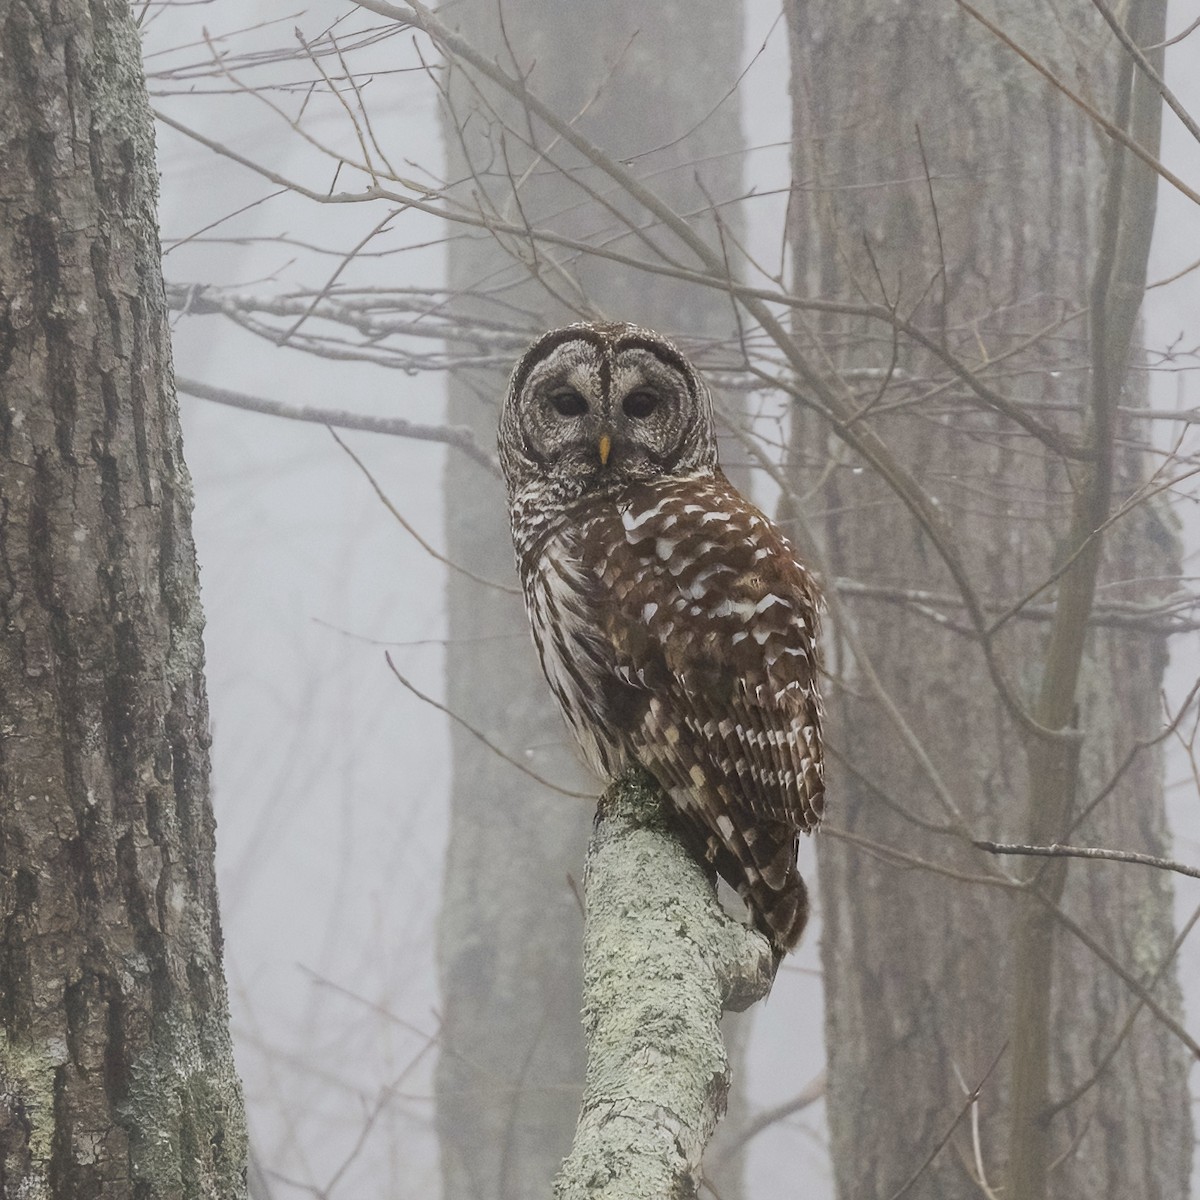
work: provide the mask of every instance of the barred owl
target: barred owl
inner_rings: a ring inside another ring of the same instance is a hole
[[[741,894],[756,924],[781,954],[797,944],[808,914],[807,894],[796,864],[798,833],[814,829],[823,813],[822,709],[818,686],[818,590],[780,531],[732,487],[718,465],[710,396],[696,370],[669,342],[651,331],[624,324],[578,324],[550,331],[533,344],[514,369],[499,425],[499,452],[508,489],[514,546],[532,633],[546,678],[589,766],[606,781],[641,763],[669,794],[686,842]]]

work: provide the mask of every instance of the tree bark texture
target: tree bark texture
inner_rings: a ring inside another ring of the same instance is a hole
[[[240,1088],[232,1061],[215,887],[201,612],[190,524],[190,483],[181,453],[157,235],[153,134],[130,7],[121,0],[19,0],[0,6],[0,859],[0,1196],[28,1198],[235,1198],[245,1194],[246,1141]]]
[[[546,1190],[571,1142],[585,1064],[579,1029],[581,918],[572,885],[581,870],[593,805],[541,790],[462,731],[454,730],[451,826],[438,945],[445,1021],[437,1075],[437,1115],[446,1200],[529,1197]],[[636,168],[687,213],[707,206],[697,175],[715,201],[730,199],[740,190],[738,106],[732,98],[692,133],[736,79],[741,45],[740,6],[720,2],[646,6],[627,0],[601,7],[537,2],[501,7],[487,0],[465,0],[446,9],[443,18],[491,58],[513,72],[513,50],[531,88],[616,157],[649,153]],[[528,323],[529,336],[588,311],[701,338],[733,332],[727,301],[704,292],[558,251],[459,227],[450,245],[449,280],[459,312]],[[625,212],[630,204],[508,98],[452,65],[447,83],[448,178],[461,181],[457,194],[480,209],[597,241],[616,228],[615,218],[550,164],[561,163]],[[575,769],[567,734],[536,664],[520,599],[450,576],[447,705],[524,762],[579,791],[599,786]],[[502,485],[467,460],[451,455],[446,475],[447,555],[482,576],[516,586]],[[492,445],[508,371],[524,346],[502,341],[461,346],[463,359],[487,365],[458,371],[451,381],[448,421],[473,428],[480,444]],[[733,1198],[737,1164],[723,1177]],[[627,252],[639,244],[628,235],[615,244]],[[531,137],[545,160],[522,141]]]
[[[889,304],[966,361],[992,363],[989,383],[1028,404],[1077,439],[1094,433],[1096,387],[1138,394],[1142,381],[1125,378],[1129,339],[1097,383],[1096,331],[1086,315],[1104,254],[1135,263],[1154,189],[1109,221],[1103,199],[1117,159],[1106,137],[1010,50],[958,8],[816,2],[790,5],[795,143],[792,231],[799,293],[824,299]],[[922,1164],[1013,1031],[1013,980],[1029,969],[1029,942],[1013,935],[1030,913],[1004,892],[890,864],[832,838],[821,843],[829,1119],[839,1196],[892,1195]],[[1077,728],[1083,741],[1077,771],[1016,728],[990,683],[979,647],[962,634],[884,599],[854,599],[848,610],[877,675],[935,763],[969,830],[1026,841],[1035,820],[1062,826],[1099,794],[1136,742],[1155,733],[1166,647],[1152,635],[1076,629],[1083,656],[1077,680],[1063,669],[1044,627],[1010,620],[996,645],[1018,695],[1032,708],[1047,679],[1070,680],[1068,704],[1041,707],[1042,718]],[[880,321],[826,317],[816,327],[837,368],[874,371],[855,396],[870,424],[935,500],[954,532],[980,594],[997,614],[1046,578],[1071,552],[1072,506],[1089,479],[1003,417],[973,405],[965,387],[931,388],[937,361]],[[989,1185],[1004,1184],[1010,1145],[1023,1145],[1020,1123],[1040,1122],[1046,1133],[1041,1173],[1056,1200],[1098,1196],[1175,1197],[1186,1194],[1191,1152],[1185,1057],[1172,1035],[1144,1010],[1095,1084],[1057,1111],[1008,1113],[1012,1073],[1035,1067],[1027,1045],[1010,1044],[979,1099],[981,1157]],[[842,763],[831,779],[831,822],[863,838],[974,875],[990,873],[984,858],[944,827],[953,823],[843,643],[830,663],[849,685],[831,695],[830,735]],[[931,543],[893,493],[807,413],[793,422],[795,476],[807,487],[823,476],[815,531],[832,575],[893,589],[955,590]],[[1089,1083],[1137,1000],[1126,984],[1056,921],[1050,923],[1034,991],[1045,999],[1044,1088],[1052,1107]],[[1064,910],[1141,982],[1151,981],[1172,945],[1171,884],[1162,874],[1075,863],[1061,873]],[[993,21],[1110,116],[1118,110],[1123,52],[1092,6],[1082,2],[1050,9],[1003,3],[988,10]],[[1072,835],[1077,842],[1164,853],[1167,841],[1158,750],[1145,750]],[[1106,532],[1098,564],[1100,587],[1175,574],[1178,554],[1171,516],[1150,500]],[[965,1120],[905,1195],[946,1200],[980,1195],[969,1121]],[[1137,449],[1119,445],[1112,462],[1112,508],[1125,501],[1147,476]],[[1153,994],[1170,1010],[1178,1009],[1179,994],[1169,969]],[[1138,295],[1141,281],[1122,278],[1119,293]],[[1032,1195],[1014,1182],[1005,1200]]]
[[[644,773],[632,772],[607,789],[599,804],[585,875],[584,1020],[588,1049],[586,1085],[573,1146],[556,1183],[557,1200],[681,1200],[698,1195],[703,1153],[725,1109],[731,1074],[719,1023],[724,1009],[743,1010],[769,992],[777,964],[770,946],[757,932],[727,915],[718,902],[713,882],[673,833],[664,794]]]

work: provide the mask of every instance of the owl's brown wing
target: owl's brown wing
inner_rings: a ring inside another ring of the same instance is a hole
[[[662,782],[708,857],[749,903],[760,926],[785,950],[797,940],[808,908],[795,863],[797,833],[815,828],[823,809],[820,700],[818,689],[818,597],[815,585],[778,530],[719,475],[697,480],[674,480],[632,488],[616,512],[586,530],[583,553],[603,592],[598,609],[616,663],[607,711],[632,754]]]

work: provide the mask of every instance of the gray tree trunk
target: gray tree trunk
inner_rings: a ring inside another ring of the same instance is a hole
[[[436,1073],[445,1198],[526,1198],[545,1192],[571,1143],[583,1077],[583,1049],[579,1022],[582,919],[568,876],[579,884],[594,804],[541,790],[458,729],[454,732],[451,829],[439,939],[444,1039]],[[735,96],[694,131],[736,79],[741,45],[741,6],[726,3],[582,6],[542,2],[500,7],[488,0],[465,0],[446,9],[444,19],[511,72],[513,47],[530,87],[589,136],[617,157],[649,153],[636,168],[687,213],[707,206],[697,175],[716,201],[730,199],[741,189],[737,155],[741,137]],[[526,323],[529,336],[585,312],[632,320],[699,339],[733,332],[729,307],[712,294],[545,248],[532,271],[519,260],[528,247],[459,229],[451,246],[449,272],[457,312]],[[574,767],[568,737],[535,664],[520,599],[451,576],[446,700],[451,708],[527,764],[575,789],[599,788]],[[615,220],[544,161],[535,166],[514,205],[509,173],[519,177],[534,160],[521,138],[531,124],[514,103],[488,87],[483,94],[516,132],[503,132],[462,72],[451,70],[447,119],[448,177],[510,218],[596,240]],[[502,487],[473,464],[451,456],[445,482],[449,558],[488,578],[516,585]],[[496,366],[457,373],[450,383],[449,423],[470,426],[484,446],[494,442],[499,400],[520,345],[503,346]],[[603,191],[609,186],[535,124],[533,134],[548,155]],[[617,248],[636,252],[639,243],[627,234]],[[732,1190],[740,1163],[721,1174]],[[463,355],[476,358],[482,347],[463,344]]]
[[[0,6],[0,856],[0,1196],[30,1198],[234,1198],[245,1194],[246,1143],[241,1093],[232,1062],[215,890],[201,615],[190,523],[190,483],[181,455],[159,260],[153,135],[130,8],[123,0],[28,0]]]
[[[1097,379],[1090,371],[1098,334],[1086,315],[1102,254],[1141,236],[1153,210],[1153,185],[1127,207],[1120,227],[1104,224],[1103,195],[1117,158],[1104,136],[1014,53],[956,8],[817,1],[790,5],[796,138],[792,222],[799,292],[829,301],[896,303],[899,311],[971,362],[1013,353],[988,380],[1073,436],[1085,436]],[[897,866],[831,839],[821,844],[829,1120],[839,1196],[891,1196],[918,1171],[1006,1044],[979,1102],[980,1155],[988,1182],[1011,1200],[1046,1192],[1056,1197],[1180,1197],[1187,1192],[1191,1134],[1184,1054],[1172,1035],[1144,1010],[1095,1084],[1044,1122],[1043,1110],[1008,1112],[1014,1070],[1036,1065],[1013,1030],[1017,932],[1027,915],[1007,893]],[[1005,419],[971,406],[961,385],[920,402],[940,364],[900,336],[889,390],[873,399],[894,354],[886,324],[830,316],[819,329],[837,367],[876,370],[856,396],[897,457],[940,502],[984,599],[1009,604],[1043,580],[1068,551],[1072,496],[1088,479]],[[876,673],[936,764],[968,827],[980,836],[1026,840],[1039,819],[1026,811],[1037,760],[997,699],[976,643],[893,602],[858,599],[849,608]],[[935,831],[947,815],[843,646],[831,664],[848,685],[832,695],[830,736],[844,762],[830,782],[831,822],[871,841],[978,876],[996,866],[957,838]],[[832,574],[884,589],[955,590],[929,540],[893,494],[808,414],[795,420],[793,454],[798,477],[809,485],[840,455],[821,488],[819,534]],[[1078,787],[1054,798],[1077,813],[1098,793],[1136,741],[1156,731],[1165,646],[1152,635],[1092,629],[1072,702],[1084,737]],[[1086,1083],[1115,1045],[1136,999],[1125,984],[1061,926],[1053,925],[1036,990],[1045,1006],[1044,1094],[1053,1104]],[[1144,983],[1154,976],[1172,944],[1171,885],[1160,873],[1072,863],[1061,900],[1066,912]],[[1119,112],[1122,51],[1088,2],[1061,7],[1000,4],[996,22],[1108,115]],[[1159,755],[1145,751],[1071,839],[1162,853],[1167,843]],[[1171,519],[1148,502],[1106,534],[1099,568],[1101,582],[1170,576],[1178,569]],[[968,1119],[905,1195],[949,1200],[981,1195]],[[1014,620],[999,637],[997,653],[1030,705],[1045,681],[1048,626]],[[1114,464],[1114,508],[1144,481],[1147,466],[1136,449],[1120,449]],[[1037,1184],[1009,1171],[1009,1145],[1025,1155],[1032,1126],[1045,1129]],[[1138,7],[1144,45],[1161,40],[1161,4]],[[1170,970],[1154,993],[1170,1011],[1179,1005]],[[1119,391],[1126,361],[1120,353],[1106,382]],[[1024,349],[1025,339],[1074,314]],[[1137,131],[1153,151],[1154,128]]]

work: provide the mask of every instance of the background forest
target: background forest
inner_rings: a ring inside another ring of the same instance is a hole
[[[541,329],[582,316],[635,320],[672,335],[715,384],[728,471],[786,530],[826,583],[831,828],[801,850],[816,917],[766,1002],[729,1023],[736,1091],[707,1161],[712,1195],[734,1197],[1184,1197],[1191,1187],[1200,970],[1196,879],[1133,863],[996,854],[994,844],[1099,846],[1200,864],[1198,493],[1200,250],[1200,9],[1156,0],[898,4],[703,0],[580,6],[544,0],[455,0],[440,7],[320,2],[284,15],[274,3],[137,4],[158,139],[164,264],[203,589],[225,962],[259,1198],[544,1195],[573,1131],[583,1061],[578,1019],[579,880],[595,787],[577,764],[529,650],[493,453],[497,407],[511,363]]]
[[[1176,519],[1188,520],[1190,425],[1141,414],[1194,409],[1195,272],[1147,293],[1145,346],[1121,375],[1136,305],[1112,316],[1110,366],[1124,411],[1111,430],[1112,509],[1134,502],[1105,543],[1084,657],[1065,711],[1087,713],[1074,820],[1108,787],[1110,794],[1070,835],[1027,836],[1027,746],[995,682],[1033,709],[1070,573],[992,637],[992,677],[939,548],[894,477],[901,474],[945,515],[986,625],[1035,589],[1070,555],[1084,467],[1055,444],[1091,437],[1096,333],[1086,313],[1107,253],[1134,279],[1166,280],[1200,257],[1196,206],[1153,176],[1003,42],[1004,34],[1155,154],[1158,93],[1119,102],[1139,73],[1093,3],[994,9],[1000,37],[951,3],[934,11],[853,6],[611,5],[604,11],[465,0],[440,14],[482,57],[477,64],[378,13],[332,7],[293,19],[212,6],[148,8],[144,32],[156,108],[260,169],[161,129],[164,246],[181,377],[274,401],[462,429],[488,454],[506,369],[532,333],[576,313],[636,319],[673,333],[715,378],[727,418],[726,461],[838,586],[831,609],[833,826],[861,841],[820,840],[820,924],[746,1028],[738,1101],[709,1160],[722,1196],[737,1194],[738,1157],[747,1157],[746,1195],[789,1194],[892,1194],[925,1159],[1010,1038],[1017,904],[970,878],[1019,868],[989,862],[967,839],[1068,842],[1168,853],[1164,805],[1175,804],[1175,857],[1189,858],[1197,795],[1189,763],[1196,635],[1162,637],[1193,619]],[[526,767],[566,790],[588,790],[536,675],[513,585],[499,486],[471,455],[430,442],[327,430],[184,400],[207,612],[223,901],[237,1037],[257,1161],[274,1195],[345,1188],[521,1197],[545,1186],[573,1126],[578,1067],[576,889],[590,809],[541,787],[400,685],[385,663]],[[1095,952],[1059,927],[1041,1055],[1052,1062],[1048,1098],[1083,1090],[1054,1123],[1055,1194],[1180,1194],[1190,1136],[1180,1043]],[[1084,932],[1148,982],[1172,950],[1170,879],[1139,867],[1075,862],[1059,888]],[[1002,1181],[1012,1043],[971,1114],[912,1194],[970,1195]],[[621,167],[618,179],[482,74],[495,63]],[[1187,28],[1190,15],[1137,9],[1133,40],[1148,48]],[[1168,112],[1161,157],[1194,180],[1197,144]],[[704,261],[633,188],[642,187],[705,241]],[[758,309],[698,280],[725,270],[761,296]],[[1167,81],[1184,88],[1195,37],[1171,47]],[[1179,736],[1125,757],[1179,715]],[[889,467],[853,440],[859,430],[887,446]],[[1177,1013],[1170,967],[1156,997]],[[1159,235],[1144,266],[1156,185]],[[1192,916],[1181,880],[1175,928]],[[1104,207],[1118,165],[1126,193]]]

